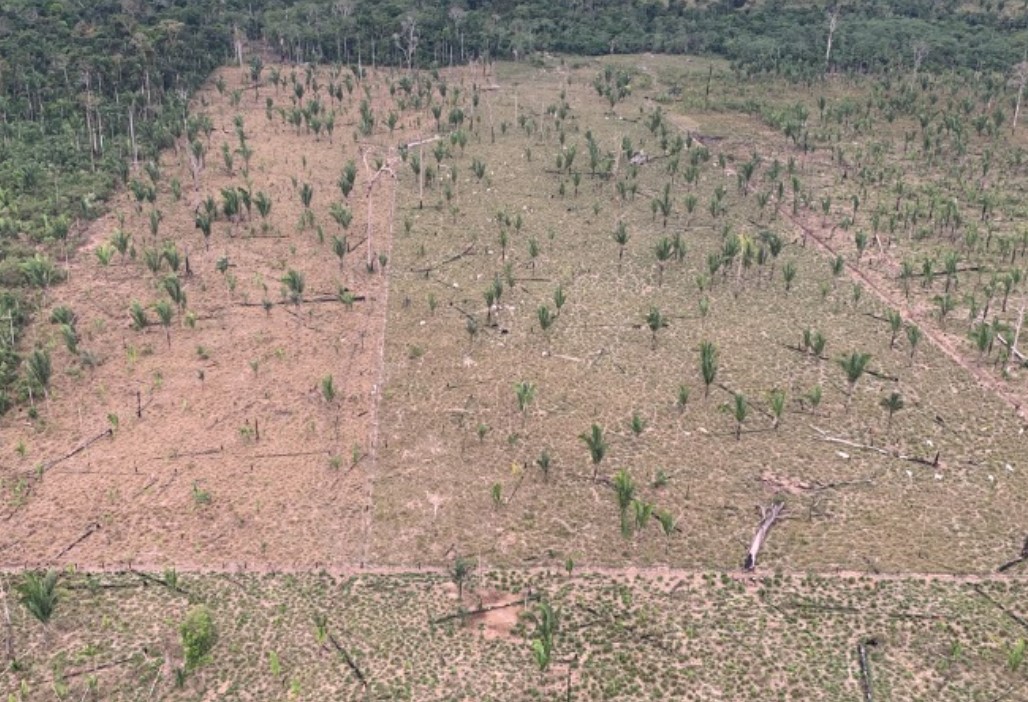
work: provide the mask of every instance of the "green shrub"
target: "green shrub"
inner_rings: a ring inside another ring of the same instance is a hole
[[[217,631],[210,613],[206,606],[200,605],[191,609],[188,613],[180,628],[187,669],[192,669],[208,661],[211,652],[217,641]]]

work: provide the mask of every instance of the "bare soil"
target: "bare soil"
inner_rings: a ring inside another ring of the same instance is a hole
[[[211,86],[197,94],[193,112],[207,112],[214,121],[198,190],[194,190],[184,140],[162,158],[157,208],[163,215],[156,240],[149,232],[149,204],[138,211],[130,193],[121,194],[112,214],[90,225],[84,246],[69,262],[69,281],[50,291],[29,343],[50,347],[56,370],[49,400],[37,402],[40,420],[31,422],[24,407],[3,419],[4,459],[0,469],[3,499],[0,561],[9,564],[78,564],[265,563],[303,567],[362,558],[368,508],[367,474],[374,437],[381,348],[385,325],[387,277],[366,271],[366,187],[368,172],[346,126],[318,137],[265,116],[264,98],[288,105],[284,90],[264,86],[258,100],[247,90],[235,108],[228,97],[244,79],[241,70],[226,68],[216,74],[229,86],[223,97]],[[179,273],[196,326],[187,327],[179,310],[167,336],[149,308],[151,326],[141,332],[130,328],[129,303],[136,300],[147,307],[164,295],[142,261],[143,251],[171,243],[183,257]],[[255,208],[240,224],[217,220],[208,250],[193,218],[208,194],[221,204],[221,189],[246,185],[271,197],[272,209],[265,222]],[[344,233],[329,216],[330,203],[343,200],[335,182],[349,158],[358,164],[357,183],[346,204],[355,215],[348,235],[352,250],[340,264],[329,248],[332,236]],[[74,309],[82,347],[100,361],[98,368],[80,369],[45,318],[56,304]],[[375,191],[374,257],[390,251],[389,209],[392,180],[386,176]],[[120,226],[131,235],[137,258],[101,266],[93,252]],[[220,146],[239,147],[232,120],[241,115],[252,156],[247,181],[239,153],[229,175]],[[305,277],[304,303],[289,303],[280,280],[292,268]],[[315,225],[301,228],[302,207],[297,187],[311,184]],[[109,414],[118,417],[114,433],[68,459],[51,463],[112,425]],[[364,298],[349,309],[334,298],[342,285]],[[331,374],[336,396],[328,402],[320,385]],[[171,177],[182,182],[181,201],[169,191]],[[352,125],[353,115],[343,107],[339,122]],[[223,256],[230,264],[224,274],[214,266]],[[77,538],[91,528],[91,535],[72,546]],[[141,168],[132,177],[147,180]]]

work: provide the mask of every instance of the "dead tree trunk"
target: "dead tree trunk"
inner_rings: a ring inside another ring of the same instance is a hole
[[[761,513],[761,521],[758,527],[753,540],[744,561],[744,570],[751,571],[755,569],[757,561],[757,556],[773,525],[779,518],[784,509],[784,503],[780,502],[773,502],[769,509],[763,506],[758,506]]]
[[[2,600],[4,609],[5,631],[5,652],[7,661],[12,663],[15,659],[13,637],[13,627],[10,613],[7,601],[7,594],[5,590],[0,590],[0,600]]]
[[[1015,66],[1015,80],[1018,88],[1012,125],[1012,131],[1016,129],[1021,109],[1023,96],[1025,88],[1028,83],[1028,60],[1026,60]],[[1026,59],[1028,59],[1028,51],[1026,52]]]
[[[825,59],[825,72],[828,73],[830,69],[830,59],[835,31],[836,32],[839,9],[837,4],[829,17],[829,27]]]
[[[1012,361],[1020,355],[1017,349],[1020,334],[1024,318],[1025,307],[1022,303],[1018,316],[1018,321],[1015,328],[1015,332],[1011,342],[1004,371],[1008,375]]]
[[[868,657],[867,652],[867,647],[877,645],[877,640],[872,638],[863,640],[858,644],[858,653],[864,702],[873,702],[872,683]]]
[[[1026,537],[1019,557],[1005,563],[998,568],[996,572],[1004,572],[1024,562],[1028,561],[1028,535]]]

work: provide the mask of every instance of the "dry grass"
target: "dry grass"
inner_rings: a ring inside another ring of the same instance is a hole
[[[778,488],[761,479],[768,474],[813,486],[867,479],[871,482],[783,495],[793,516],[768,543],[767,563],[798,569],[827,567],[964,571],[992,568],[1018,545],[1022,529],[1017,508],[1025,493],[1021,424],[1005,405],[926,341],[912,360],[903,336],[892,350],[882,307],[866,292],[856,304],[846,278],[834,279],[825,258],[802,241],[788,219],[759,213],[754,196],[739,194],[732,165],[753,147],[763,152],[766,166],[785,146],[751,117],[689,111],[682,124],[723,138],[707,142],[712,155],[693,187],[676,178],[673,213],[665,230],[649,205],[667,180],[665,159],[638,168],[638,197],[621,203],[611,183],[584,176],[577,197],[567,176],[563,198],[553,171],[559,146],[553,119],[544,114],[565,89],[571,113],[565,124],[567,146],[578,145],[575,166],[589,171],[584,133],[592,131],[604,152],[616,152],[624,136],[652,155],[661,149],[643,123],[663,83],[638,91],[611,115],[590,84],[602,64],[584,61],[575,69],[503,67],[497,81],[505,90],[483,93],[485,123],[463,157],[455,150],[458,173],[456,224],[446,206],[414,210],[409,188],[401,190],[400,207],[413,226],[395,242],[383,420],[384,444],[375,479],[374,551],[380,561],[438,560],[453,549],[509,565],[573,558],[610,564],[666,562],[720,568],[738,567],[756,521],[755,504],[771,500]],[[578,436],[595,422],[605,428],[610,447],[599,474],[630,470],[642,497],[678,517],[681,531],[666,544],[654,524],[631,540],[620,539],[613,491],[592,481],[588,452]],[[724,226],[752,237],[767,226],[787,241],[770,282],[770,265],[715,278],[713,289],[699,294],[696,283],[710,252],[720,250]],[[752,402],[741,442],[733,438],[734,420],[720,409],[732,396],[716,387],[703,399],[698,347],[702,340],[716,343],[721,359],[718,381]],[[864,376],[847,411],[845,377],[835,359],[854,350],[872,353],[871,368],[900,381]],[[928,459],[941,454],[937,469],[824,442],[811,425],[837,436]],[[659,287],[654,245],[680,231],[689,250],[683,263],[669,264]],[[541,332],[535,314],[560,285],[568,300],[547,340]],[[826,360],[818,362],[784,346],[799,345],[804,328],[820,329],[827,337]],[[511,265],[515,286],[505,292],[489,327],[483,291]],[[512,232],[505,262],[499,244],[498,210],[524,219],[521,233]],[[768,392],[784,389],[789,404],[778,431],[770,430]],[[653,347],[643,317],[655,305],[671,319]],[[907,401],[889,431],[879,400],[895,390]],[[617,63],[660,76],[672,61],[649,56]],[[516,407],[514,383],[533,382],[537,396],[523,416]],[[725,187],[728,214],[713,220],[706,207],[716,187]],[[624,220],[631,236],[619,274],[614,228]],[[800,397],[820,383],[825,398],[815,414],[801,408]],[[539,128],[530,138],[514,125],[514,92],[522,115],[530,115]],[[496,508],[490,494],[496,482],[508,498],[521,478],[513,464],[527,472],[512,502]],[[549,483],[533,463],[544,449],[554,458]],[[469,168],[475,157],[488,164],[488,182],[477,183]],[[788,295],[780,274],[787,261],[798,270]],[[680,383],[692,390],[685,410],[674,406]],[[482,329],[472,343],[464,329],[468,313]],[[628,430],[634,411],[647,421],[640,436]],[[689,191],[698,197],[695,213],[687,215],[682,201]],[[665,488],[650,488],[658,469],[670,476]],[[534,237],[541,251],[533,269],[527,248]],[[722,152],[732,160],[724,171],[716,163]],[[469,255],[439,266],[472,245]],[[710,303],[706,318],[700,312],[701,297]]]
[[[129,575],[68,575],[61,578],[62,595],[47,637],[21,606],[13,608],[17,670],[6,670],[0,678],[16,700],[59,699],[111,700],[216,698],[226,700],[360,698],[365,690],[334,645],[342,646],[366,678],[371,699],[442,700],[522,700],[564,698],[569,672],[574,700],[703,699],[780,699],[851,700],[861,696],[856,646],[868,639],[875,699],[991,699],[1024,686],[1026,672],[1009,670],[1008,653],[1025,632],[968,584],[936,581],[777,577],[740,581],[714,575],[686,577],[529,574],[499,571],[476,574],[464,604],[471,610],[482,600],[514,601],[524,592],[540,593],[561,613],[551,668],[541,674],[530,655],[531,622],[512,616],[501,634],[475,618],[463,626],[459,619],[434,625],[429,622],[458,610],[453,587],[444,576],[424,574],[338,578],[323,574],[265,576],[241,575],[179,576],[180,593]],[[176,683],[176,672],[184,663],[178,628],[190,606],[201,602],[210,609],[219,636],[209,662]],[[1006,607],[1016,607],[1026,595],[1023,583],[983,585],[985,593]],[[326,615],[325,638],[320,641],[314,615]]]

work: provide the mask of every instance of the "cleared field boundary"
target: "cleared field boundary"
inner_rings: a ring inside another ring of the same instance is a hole
[[[915,580],[961,584],[972,584],[997,582],[1028,583],[1028,573],[972,573],[906,572],[878,573],[849,570],[796,571],[770,570],[763,572],[731,571],[663,566],[629,567],[624,568],[575,564],[571,577],[590,575],[613,577],[655,579],[659,578],[680,580],[725,575],[741,582],[758,581],[771,577],[812,578],[828,580],[899,581]],[[216,564],[178,563],[173,567],[180,574],[205,575],[228,575],[245,574],[274,575],[325,574],[338,578],[366,575],[378,576],[447,575],[450,570],[445,566],[414,564],[369,564],[365,563],[301,564],[272,567],[265,564],[238,562]],[[76,573],[154,573],[173,566],[158,563],[119,562],[95,564],[52,564],[54,568],[74,568]],[[488,567],[486,572],[513,572],[525,574],[553,574],[563,571],[563,566]],[[17,574],[46,567],[45,563],[0,563],[0,574]]]

